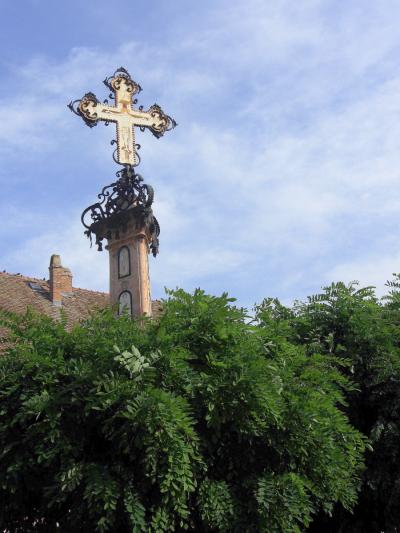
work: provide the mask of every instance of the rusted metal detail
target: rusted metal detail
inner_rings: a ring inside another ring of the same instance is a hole
[[[99,201],[91,205],[84,210],[81,216],[82,223],[86,229],[85,234],[92,240],[92,235],[96,237],[95,242],[100,252],[102,248],[102,240],[111,238],[112,234],[126,231],[129,223],[134,220],[137,228],[145,231],[148,237],[150,249],[154,257],[158,254],[160,227],[151,207],[154,199],[154,191],[152,187],[144,183],[142,177],[136,173],[133,166],[126,165],[116,173],[118,180],[104,187],[98,195]]]

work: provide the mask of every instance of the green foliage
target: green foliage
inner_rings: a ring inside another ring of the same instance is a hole
[[[300,533],[303,528],[299,526],[307,526],[310,522],[311,518],[311,514],[314,510],[309,496],[310,492],[307,488],[308,482],[296,473],[292,472],[279,475],[267,474],[259,479],[256,494],[256,498],[261,508],[262,524],[264,530],[273,533],[285,532],[290,533]]]
[[[204,479],[200,485],[198,499],[198,504],[202,521],[206,527],[219,531],[229,531],[234,518],[234,511],[235,505],[234,500],[230,492],[229,486],[226,481],[219,481]]]
[[[272,299],[262,303],[253,322],[226,294],[214,298],[197,289],[192,295],[179,289],[170,293],[160,320],[132,322],[126,317],[115,318],[109,311],[100,312],[68,333],[63,325],[29,312],[23,317],[4,315],[3,322],[12,331],[13,345],[0,361],[0,530],[29,531],[169,532],[173,531],[303,532],[318,511],[331,512],[337,503],[349,510],[355,504],[366,439],[347,422],[345,394],[353,394],[341,350],[324,349],[331,344],[324,340],[330,333],[314,328],[307,313],[293,312]],[[299,342],[299,330],[307,331],[307,342]],[[320,351],[316,343],[322,337]]]
[[[336,505],[330,520],[320,514],[311,527],[311,531],[362,533],[397,532],[400,524],[400,359],[400,277],[395,275],[394,280],[387,283],[390,292],[380,300],[375,296],[374,288],[368,287],[360,289],[356,281],[348,285],[336,283],[324,288],[323,293],[310,297],[306,303],[297,302],[293,309],[284,308],[277,301],[267,300],[261,306],[267,327],[279,331],[282,338],[303,347],[308,357],[323,356],[325,360],[331,360],[338,370],[353,383],[353,387],[347,388],[346,403],[343,409],[355,427],[370,438],[366,458],[366,468],[362,477],[362,488],[358,503],[351,514],[340,505]]]

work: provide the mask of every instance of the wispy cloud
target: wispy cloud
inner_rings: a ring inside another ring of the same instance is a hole
[[[106,256],[90,250],[79,226],[78,214],[114,176],[108,143],[114,135],[111,127],[88,130],[66,110],[65,103],[91,89],[100,98],[108,96],[100,81],[122,63],[145,88],[139,99],[146,107],[155,100],[177,119],[180,127],[159,141],[148,135],[141,136],[143,162],[139,170],[156,189],[155,210],[161,224],[161,254],[151,265],[153,283],[158,296],[163,285],[183,285],[188,289],[201,285],[220,292],[226,289],[248,305],[271,293],[286,299],[317,290],[330,276],[359,279],[376,283],[386,281],[388,269],[396,272],[399,259],[396,251],[385,253],[381,243],[396,229],[396,217],[400,202],[400,77],[398,57],[400,39],[396,25],[400,11],[397,2],[369,4],[357,0],[344,4],[314,0],[300,2],[251,0],[245,3],[221,1],[210,3],[195,17],[175,19],[166,46],[156,40],[127,41],[106,51],[105,45],[94,48],[76,47],[61,62],[49,56],[35,56],[15,71],[15,91],[11,99],[0,101],[0,113],[7,118],[0,128],[1,153],[4,163],[0,177],[14,195],[14,210],[26,213],[26,225],[10,221],[9,232],[14,238],[2,257],[7,268],[34,274],[46,268],[49,254],[61,249],[67,265],[73,268],[78,282],[88,287],[106,289],[108,281]],[[17,188],[22,173],[26,187],[40,179],[46,193],[40,201],[37,188],[33,205]],[[36,222],[37,236],[25,234],[36,211],[45,219]],[[20,161],[22,138],[23,152],[29,154],[22,167]],[[10,166],[15,189],[10,183]],[[110,14],[110,28],[116,22]]]

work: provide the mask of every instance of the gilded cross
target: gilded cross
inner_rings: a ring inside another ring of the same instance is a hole
[[[68,107],[83,119],[88,126],[93,127],[100,121],[104,121],[107,125],[112,122],[116,123],[117,133],[117,162],[121,164],[135,165],[139,162],[136,150],[134,126],[138,126],[142,132],[146,127],[158,138],[177,125],[174,119],[164,113],[160,106],[153,104],[147,111],[143,111],[143,105],[136,109],[132,106],[138,102],[133,97],[141,91],[140,85],[135,82],[127,71],[121,67],[111,77],[104,79],[104,83],[112,92],[109,97],[115,100],[115,106],[109,105],[106,99],[102,104],[92,92],[86,93],[83,98],[70,103]]]

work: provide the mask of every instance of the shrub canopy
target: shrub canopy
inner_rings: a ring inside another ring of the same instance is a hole
[[[354,376],[345,358],[356,358],[358,339],[346,353],[337,347],[339,342],[328,327],[321,328],[310,307],[291,311],[273,300],[265,300],[252,320],[225,295],[212,297],[197,289],[192,295],[179,289],[170,293],[160,320],[133,322],[127,317],[115,318],[110,311],[100,311],[68,333],[64,325],[30,312],[21,317],[5,315],[3,321],[12,332],[13,344],[0,361],[0,531],[105,531],[120,532],[207,531],[288,533],[304,531],[317,512],[331,513],[336,505],[350,510],[356,501],[366,439],[347,421],[345,395],[357,394],[345,373]]]
[[[290,340],[304,346],[307,354],[319,353],[329,358],[333,356],[343,361],[342,371],[355,385],[346,395],[348,406],[345,410],[353,426],[368,436],[370,445],[366,449],[366,468],[362,475],[362,487],[357,504],[351,514],[339,505],[335,507],[332,519],[321,515],[314,521],[313,532],[380,533],[395,533],[400,531],[400,277],[394,274],[394,279],[386,284],[389,288],[388,294],[378,300],[373,287],[360,288],[356,281],[348,285],[336,283],[326,287],[322,293],[309,298],[306,303],[297,303],[294,307],[277,313],[274,320],[284,323]]]

